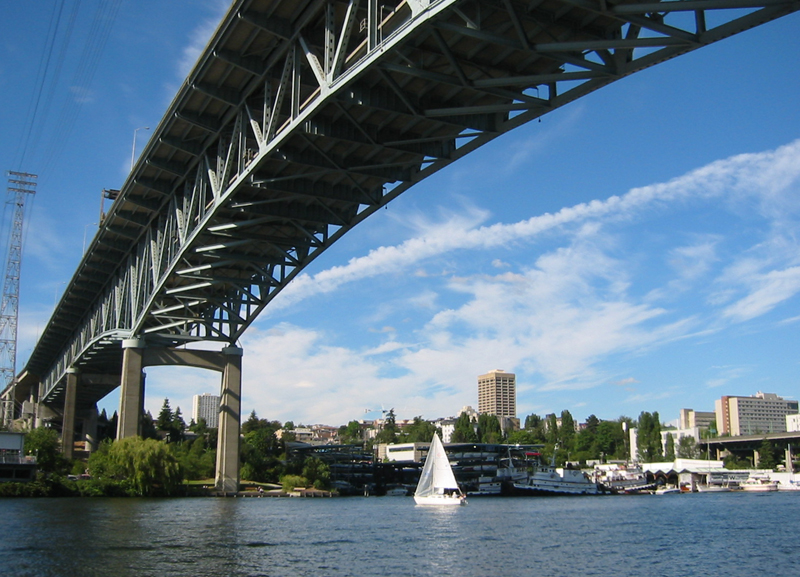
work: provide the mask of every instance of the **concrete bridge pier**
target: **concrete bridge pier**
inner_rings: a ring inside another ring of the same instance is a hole
[[[66,385],[64,407],[62,419],[62,433],[61,437],[62,447],[62,454],[67,459],[72,459],[74,452],[74,439],[77,390],[79,379],[79,369],[71,368],[66,371]]]
[[[86,445],[86,450],[91,453],[97,450],[98,446],[98,412],[97,407],[95,404],[93,407],[89,408],[82,420],[81,439],[85,441]]]
[[[117,440],[135,436],[141,436],[142,430],[142,420],[144,405],[144,381],[142,372],[144,353],[146,346],[144,339],[138,338],[122,340],[123,354],[123,359],[121,377],[120,402],[117,431]]]
[[[221,352],[157,347],[147,347],[143,338],[123,340],[123,362],[121,380],[119,420],[117,434],[118,439],[141,435],[141,424],[144,411],[144,385],[143,368],[150,366],[189,366],[218,371],[222,375],[216,470],[216,485],[218,490],[224,492],[237,492],[239,482],[239,443],[241,408],[241,361],[244,350],[235,346],[224,347]]]
[[[241,364],[243,349],[232,346],[223,349],[222,353],[225,363],[222,378],[218,432],[218,439],[216,469],[216,486],[219,491],[226,492],[238,492],[239,478],[240,422],[241,412]]]

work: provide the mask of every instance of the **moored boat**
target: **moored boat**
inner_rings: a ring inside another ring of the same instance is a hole
[[[744,491],[753,492],[771,492],[779,490],[777,481],[773,481],[766,477],[751,477],[740,483],[740,489]]]
[[[551,465],[545,465],[540,462],[534,465],[527,478],[513,482],[513,494],[517,495],[538,496],[577,495],[600,495],[601,491],[597,483],[592,481],[586,474],[579,470],[575,469],[555,467],[555,451]]]
[[[726,485],[714,484],[704,484],[702,485],[697,485],[697,491],[701,493],[711,493],[726,492],[730,492],[731,490],[730,486]]]
[[[655,496],[656,495],[679,494],[682,492],[680,488],[672,486],[661,486],[654,491]]]

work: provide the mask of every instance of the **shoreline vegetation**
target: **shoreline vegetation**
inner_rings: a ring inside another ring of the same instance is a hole
[[[259,419],[254,410],[240,427],[240,490],[235,493],[218,493],[215,484],[217,429],[207,427],[203,419],[186,425],[178,408],[173,413],[167,398],[156,420],[148,413],[143,416],[142,436],[116,440],[106,436],[92,453],[80,452],[83,458],[68,460],[62,456],[58,431],[41,427],[25,433],[24,454],[36,457],[38,470],[34,479],[26,482],[0,482],[0,497],[158,497],[233,496],[256,497],[289,496],[330,496],[355,493],[341,488],[332,478],[329,464],[309,451],[297,450],[291,442],[296,440],[294,423]],[[677,458],[696,458],[698,452],[693,438],[682,438],[679,443],[670,443],[672,436],[668,436],[666,449],[662,449],[659,414],[643,412],[636,421],[623,416],[613,421],[601,421],[591,414],[583,428],[578,430],[570,413],[563,411],[559,422],[554,414],[542,418],[532,414],[526,418],[522,429],[504,435],[495,415],[482,415],[475,421],[465,412],[457,419],[451,443],[539,444],[543,460],[552,458],[560,466],[600,459],[625,459],[629,453],[626,430],[638,426],[637,451],[647,462],[671,461]],[[393,408],[382,421],[380,429],[369,438],[362,423],[353,421],[339,428],[337,437],[342,446],[362,447],[357,457],[362,461],[372,454],[373,444],[428,442],[436,430],[435,425],[418,417],[402,428],[396,423]],[[780,462],[778,449],[765,439],[760,451],[760,468],[774,469]],[[729,454],[724,467],[733,469],[752,468],[753,464]],[[100,418],[109,434],[116,430],[116,414],[108,420],[103,412]]]

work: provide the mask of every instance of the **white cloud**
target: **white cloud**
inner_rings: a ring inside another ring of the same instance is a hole
[[[551,402],[532,399],[557,392],[586,391],[606,385],[627,368],[613,361],[638,356],[669,343],[716,336],[730,321],[741,322],[763,314],[800,291],[800,266],[791,265],[791,243],[763,216],[758,234],[750,235],[747,247],[720,234],[699,230],[688,244],[684,234],[666,235],[660,248],[669,267],[659,267],[654,290],[640,290],[649,270],[633,256],[646,241],[651,222],[690,211],[710,203],[716,211],[745,202],[778,205],[793,192],[800,166],[800,141],[772,152],[737,156],[702,168],[667,183],[638,188],[620,196],[585,203],[510,224],[483,224],[488,214],[470,207],[437,223],[415,215],[411,228],[419,234],[394,246],[383,246],[314,275],[301,275],[267,310],[284,307],[316,294],[333,292],[356,281],[403,272],[407,281],[418,283],[418,298],[382,294],[373,311],[363,310],[348,316],[347,326],[362,326],[366,318],[392,330],[362,331],[373,338],[361,347],[341,345],[343,337],[285,323],[266,331],[264,318],[244,336],[244,408],[254,407],[263,418],[337,424],[359,417],[366,408],[394,407],[399,418],[454,415],[462,405],[475,403],[475,378],[490,368],[505,368],[518,374],[520,407],[536,407]],[[668,310],[647,297],[714,279],[714,290],[699,313],[682,302],[671,302]],[[497,260],[497,250],[516,251],[512,262],[529,262],[528,266],[503,268],[492,275],[470,263]],[[649,391],[642,385],[626,399],[630,403],[651,402],[678,394],[671,388]],[[444,255],[453,271],[449,276],[411,274]],[[548,232],[548,247],[530,255],[529,242]],[[410,323],[391,317],[412,308],[418,313]],[[620,385],[639,383],[631,378],[619,381]],[[784,217],[781,227],[785,231],[792,223]]]
[[[751,290],[748,295],[727,308],[723,312],[723,316],[739,322],[751,319],[769,312],[778,305],[800,292],[800,267],[793,267],[783,270],[773,270],[761,275],[754,276],[750,282]]]
[[[740,155],[713,163],[668,182],[633,189],[624,195],[566,207],[554,214],[548,213],[511,224],[497,224],[477,227],[469,225],[486,216],[473,210],[467,215],[455,215],[442,222],[431,223],[420,217],[413,217],[415,227],[426,233],[394,246],[383,246],[373,250],[366,256],[352,258],[347,265],[330,268],[312,276],[301,274],[271,303],[272,311],[286,307],[311,295],[335,290],[343,284],[391,272],[414,265],[426,259],[453,251],[484,250],[530,240],[546,232],[575,225],[580,226],[591,220],[603,220],[607,225],[629,220],[643,213],[661,210],[672,203],[696,202],[726,194],[737,197],[745,195],[777,197],[776,190],[796,182],[800,173],[800,140],[771,152]],[[582,231],[592,232],[593,227]]]

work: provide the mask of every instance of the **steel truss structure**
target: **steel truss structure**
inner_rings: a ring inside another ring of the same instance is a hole
[[[797,10],[800,2],[781,0],[679,0],[664,2],[597,0],[240,0],[233,4],[155,131],[79,266],[25,369],[42,382],[40,400],[54,403],[62,393],[62,377],[70,366],[98,373],[119,371],[121,339],[137,336],[170,347],[191,341],[235,342],[282,288],[343,234],[416,183],[500,135],[635,72]]]
[[[15,392],[17,332],[19,309],[19,295],[25,210],[28,197],[35,194],[38,175],[33,174],[8,171],[8,204],[13,206],[3,288],[2,301],[0,308],[0,383],[4,394],[2,400],[2,425],[7,426],[15,419],[18,402]]]

